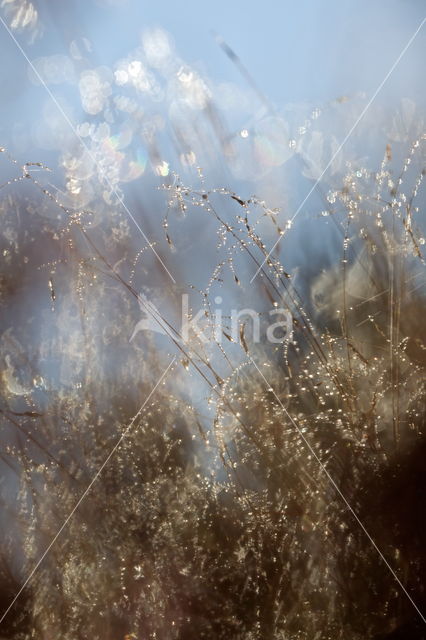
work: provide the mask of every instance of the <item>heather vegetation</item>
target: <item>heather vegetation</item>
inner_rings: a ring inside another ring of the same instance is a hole
[[[56,166],[2,147],[0,317],[1,451],[0,637],[15,639],[189,640],[193,639],[350,640],[424,637],[426,606],[424,589],[426,336],[424,185],[426,140],[421,115],[412,100],[403,99],[397,111],[372,105],[351,143],[339,151],[337,131],[368,105],[365,96],[344,97],[320,108],[301,104],[276,112],[265,103],[241,128],[227,122],[223,90],[180,59],[165,31],[146,31],[141,44],[109,68],[93,65],[87,43],[74,41],[68,61],[39,57],[30,70],[41,89],[63,81],[78,87],[83,113],[81,121],[71,120],[61,102],[51,104],[57,115],[37,124],[36,135],[58,160]],[[12,29],[30,29],[35,38],[42,30],[33,5],[9,6]],[[284,309],[292,326],[270,326]],[[228,100],[246,96],[244,89],[228,89]]]

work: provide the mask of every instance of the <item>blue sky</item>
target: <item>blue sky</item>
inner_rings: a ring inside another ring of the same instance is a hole
[[[298,2],[267,0],[260,2],[225,1],[197,2],[190,0],[180,3],[170,1],[152,2],[125,0],[112,3],[89,0],[78,0],[72,3],[45,2],[36,3],[47,26],[44,38],[31,47],[27,47],[28,53],[49,55],[67,47],[67,41],[79,31],[93,42],[101,63],[108,64],[137,42],[141,29],[157,25],[167,29],[174,37],[178,50],[190,61],[199,60],[214,77],[232,78],[235,72],[212,38],[211,31],[219,32],[241,58],[262,89],[276,102],[330,98],[335,93],[352,91],[356,88],[366,90],[374,88],[384,75],[426,13],[425,4],[420,0],[327,0],[323,1],[305,0]],[[426,33],[422,33],[410,49],[389,84],[414,94],[423,93],[421,73],[426,41]],[[9,42],[5,32],[0,37],[2,51],[7,52],[8,68],[19,66],[19,54]]]
[[[73,14],[99,50],[99,58],[106,61],[129,47],[129,41],[137,41],[140,29],[157,25],[167,29],[174,37],[178,51],[190,61],[199,60],[216,79],[232,78],[237,74],[212,38],[212,31],[218,32],[238,54],[263,91],[276,103],[331,99],[334,95],[359,90],[374,90],[426,14],[424,2],[417,0],[327,0],[320,2],[313,0],[297,2],[270,0],[259,2],[226,1],[206,2],[184,1],[143,2],[131,0],[110,6],[84,0],[73,3]],[[425,55],[426,32],[422,32],[404,57],[385,91],[391,95],[396,91],[418,96],[423,95],[422,68]],[[59,10],[65,16],[61,2]]]

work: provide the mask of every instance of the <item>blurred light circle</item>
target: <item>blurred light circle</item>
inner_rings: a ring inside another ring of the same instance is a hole
[[[180,154],[180,160],[183,166],[185,166],[190,167],[195,165],[197,161],[196,155],[193,151],[189,151],[189,152]]]
[[[129,97],[122,95],[118,95],[113,97],[113,102],[116,108],[121,111],[128,113],[133,113],[138,109],[138,105],[136,101]]]
[[[79,181],[71,177],[66,184],[66,192],[58,192],[57,197],[62,205],[68,208],[78,209],[87,206],[96,196],[92,183],[89,181]]]
[[[193,70],[189,67],[180,67],[176,75],[177,79],[177,95],[183,100],[193,109],[204,109],[206,106],[211,96],[211,92],[201,77]]]
[[[145,149],[141,148],[136,149],[136,153],[132,155],[131,159],[125,159],[121,164],[119,177],[120,181],[129,182],[138,178],[145,173],[148,160],[148,154]]]
[[[90,152],[84,149],[80,149],[78,154],[64,153],[61,159],[61,164],[66,171],[68,176],[80,180],[86,180],[94,175],[95,165],[94,160]]]
[[[160,68],[167,64],[173,52],[173,44],[170,35],[162,29],[157,28],[145,31],[142,35],[142,41],[144,53],[147,60],[150,65],[155,68]]]
[[[122,69],[119,69],[114,72],[114,76],[116,84],[119,86],[121,86],[127,83],[129,79],[129,76],[126,70]]]
[[[289,144],[289,137],[286,123],[282,118],[276,117],[268,117],[263,119],[255,125],[254,148],[256,158],[260,164],[269,167],[279,166],[286,162],[293,154]]]
[[[88,122],[85,122],[78,125],[76,129],[79,136],[83,138],[86,137],[92,136],[95,128],[94,125]]]
[[[96,128],[93,133],[92,136],[92,140],[95,142],[100,142],[109,137],[110,135],[110,128],[109,124],[105,122],[101,122]]]
[[[145,69],[144,69],[140,60],[135,60],[131,62],[130,62],[128,66],[128,72],[131,78],[137,78],[141,73],[145,73]]]
[[[46,84],[74,83],[76,79],[74,66],[72,61],[68,56],[62,55],[54,55],[49,57],[39,57],[32,61],[32,65],[28,69],[28,75],[31,82],[36,85],[40,85],[43,81]]]
[[[124,149],[129,145],[132,140],[133,136],[133,132],[131,127],[124,125],[119,132],[109,137],[109,143],[114,150],[120,150]]]
[[[154,169],[155,174],[162,177],[166,177],[169,173],[169,163],[165,161],[162,161],[155,166]]]
[[[86,55],[92,53],[92,46],[90,41],[86,38],[82,37],[72,41],[69,48],[70,54],[73,59],[80,61],[84,59]]]
[[[106,105],[108,97],[111,95],[112,91],[111,87],[112,73],[107,67],[99,67],[96,69],[86,70],[81,73],[79,83],[79,87],[82,104],[84,110],[91,115],[95,115],[102,111]]]

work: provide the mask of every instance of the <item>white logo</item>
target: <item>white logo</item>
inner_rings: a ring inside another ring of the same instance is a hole
[[[149,331],[168,336],[183,344],[188,343],[191,338],[195,336],[205,344],[211,342],[222,343],[224,338],[236,343],[240,343],[246,349],[245,339],[246,327],[250,327],[251,341],[255,343],[261,342],[261,314],[251,308],[233,309],[227,315],[227,324],[224,323],[222,308],[216,308],[211,315],[210,321],[206,322],[206,314],[204,309],[199,310],[193,317],[190,310],[188,294],[182,294],[181,313],[181,328],[175,331],[155,305],[144,295],[139,294],[138,299],[139,305],[144,316],[136,325],[131,337],[131,342],[140,331]],[[289,309],[274,307],[267,314],[271,320],[264,331],[264,338],[268,343],[277,344],[293,341],[293,319]],[[214,300],[216,305],[221,305],[222,297],[218,296]]]

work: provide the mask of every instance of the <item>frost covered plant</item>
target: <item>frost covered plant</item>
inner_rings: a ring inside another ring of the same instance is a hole
[[[2,622],[4,638],[329,638],[374,638],[398,628],[407,637],[420,637],[419,616],[406,594],[424,612],[423,489],[425,374],[424,337],[423,244],[421,213],[423,138],[413,145],[399,177],[393,177],[388,148],[380,172],[349,171],[342,188],[329,193],[326,221],[336,233],[337,259],[329,265],[289,265],[269,255],[261,234],[268,221],[283,242],[295,231],[278,227],[277,214],[255,197],[244,199],[227,190],[194,190],[177,180],[167,187],[171,210],[165,224],[169,245],[180,242],[172,212],[184,206],[187,221],[198,212],[213,220],[217,234],[216,263],[204,289],[192,288],[194,305],[199,300],[208,330],[213,327],[212,305],[218,290],[234,302],[240,297],[256,299],[260,315],[282,299],[293,313],[294,341],[280,344],[255,343],[243,318],[238,341],[229,334],[220,341],[213,331],[208,346],[194,335],[186,342],[178,338],[172,301],[165,308],[155,291],[137,281],[141,255],[134,254],[127,227],[116,217],[91,229],[91,212],[69,213],[30,173],[31,193],[28,197],[8,196],[3,202],[4,239],[2,365],[2,446],[3,492],[2,604],[5,610],[27,575],[32,577]],[[156,306],[144,309],[165,331],[134,333],[140,307],[153,291]],[[41,228],[35,206],[61,212]],[[174,354],[170,376],[149,396]],[[247,274],[260,267],[259,279],[249,288]],[[43,295],[44,305],[31,304]]]
[[[425,313],[424,139],[413,102],[406,100],[386,131],[387,147],[377,141],[367,168],[354,148],[336,158],[315,190],[316,201],[289,215],[298,193],[290,189],[293,179],[318,180],[338,147],[337,138],[321,130],[320,109],[258,114],[229,132],[217,104],[245,97],[233,88],[227,98],[177,55],[166,33],[156,30],[144,34],[141,44],[109,68],[95,64],[87,41],[72,41],[69,57],[38,58],[31,69],[37,82],[77,85],[85,120],[76,124],[77,141],[57,113],[34,128],[41,145],[58,150],[65,185],[58,187],[56,173],[39,162],[21,164],[2,147],[0,155],[9,173],[1,192],[0,356],[1,484],[0,635],[6,638],[161,640],[212,638],[330,640],[421,636],[425,610],[424,500]],[[145,204],[131,185],[151,171],[162,187],[148,203],[157,221],[149,241],[139,226]],[[253,326],[266,327],[272,312],[286,308],[292,320],[291,339],[257,339]],[[225,184],[254,179],[260,190],[285,203],[282,211],[245,189],[214,187],[218,157],[227,171]],[[29,3],[11,2],[18,28],[34,22]],[[164,134],[166,127],[177,151],[166,160]],[[335,123],[341,105],[337,100],[322,111]],[[185,295],[188,330],[182,332],[181,301]],[[201,337],[190,319],[200,317]],[[232,315],[235,310],[250,309],[251,314]],[[172,156],[181,176],[171,172]],[[375,111],[370,122],[382,122]]]

